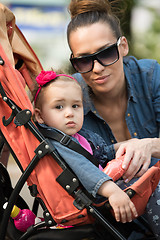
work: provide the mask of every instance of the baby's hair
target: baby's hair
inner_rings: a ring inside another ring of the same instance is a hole
[[[101,21],[102,22],[109,24],[116,38],[118,39],[118,37],[122,36],[122,32],[121,30],[119,18],[116,16],[115,12],[119,12],[117,7],[120,0],[113,0],[110,2],[107,0],[71,0],[68,10],[69,10],[71,18],[71,20],[68,26],[67,32],[68,44],[69,42],[69,37],[71,32],[76,30],[77,28],[93,24]],[[120,13],[120,8],[119,11]]]
[[[48,86],[54,82],[59,81],[72,82],[76,84],[81,88],[80,84],[71,76],[70,75],[66,75],[63,71],[59,70],[58,69],[55,73],[52,68],[51,70],[46,72],[44,71],[41,72],[41,74],[43,74],[42,72],[46,73],[50,73],[54,75],[55,75],[53,79],[49,78],[51,79],[42,86],[41,87],[39,85],[35,79],[34,83],[35,81],[35,86],[33,91],[32,94],[33,97],[32,102],[34,102],[34,107],[38,107],[39,108],[41,104],[41,98],[43,93]],[[39,90],[39,86],[40,88]]]

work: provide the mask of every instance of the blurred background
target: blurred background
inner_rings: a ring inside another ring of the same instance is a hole
[[[16,18],[16,23],[34,50],[41,62],[43,66],[46,70],[52,67],[56,69],[64,66],[68,61],[69,53],[69,49],[67,45],[66,38],[66,27],[69,20],[69,14],[67,10],[67,5],[69,4],[69,0],[1,0],[0,2],[9,8],[14,14]]]
[[[70,1],[71,0],[1,0],[1,3],[7,6],[15,15],[16,19],[16,23],[37,55],[41,62],[44,69],[47,70],[52,67],[56,69],[60,68],[70,73],[73,71],[69,62],[70,51],[66,39],[66,31],[67,25],[70,19],[67,7]],[[117,7],[121,9],[119,16],[124,34],[128,40],[130,48],[130,55],[134,55],[138,58],[151,58],[155,59],[160,63],[160,0],[123,0]],[[11,157],[10,159],[8,167],[12,179],[13,187],[21,173],[15,166],[14,162]],[[26,196],[25,187],[22,191],[22,196]],[[29,196],[27,198],[29,205],[32,201]]]
[[[46,70],[52,67],[56,69],[59,68],[70,69],[70,65],[69,61],[70,51],[67,44],[66,37],[66,31],[67,25],[70,19],[67,7],[70,1],[71,0],[1,0],[1,2],[12,10],[16,17],[16,23],[23,33],[36,53],[43,66]],[[130,54],[134,55],[138,58],[156,58],[160,63],[160,56],[159,52],[160,46],[160,0],[123,0],[117,7],[122,10],[122,14],[119,14],[123,31],[129,42],[130,48]]]

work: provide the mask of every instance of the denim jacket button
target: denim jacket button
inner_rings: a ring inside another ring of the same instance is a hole
[[[127,115],[129,118],[130,114],[130,113],[128,113]]]
[[[137,134],[138,133],[134,132],[134,136],[137,136]]]

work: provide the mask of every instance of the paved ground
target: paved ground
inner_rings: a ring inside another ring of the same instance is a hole
[[[9,159],[8,167],[7,167],[12,183],[13,188],[16,184],[18,180],[21,175],[21,172],[17,166],[15,162],[12,158],[11,156]],[[33,202],[33,198],[30,196],[29,191],[27,185],[26,183],[20,194],[26,201],[29,205],[30,206],[31,206]]]
[[[12,156],[9,159],[9,161],[7,169],[9,173],[11,180],[13,188],[16,184],[21,175],[21,171],[19,169],[17,165],[13,159]],[[27,184],[25,184],[21,192],[20,193],[20,194],[27,203],[29,206],[31,210],[32,208],[32,207],[34,199],[30,194],[29,190],[28,189]],[[42,216],[41,209],[38,214],[38,216]]]

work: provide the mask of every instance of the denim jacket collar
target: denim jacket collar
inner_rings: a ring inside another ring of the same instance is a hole
[[[128,100],[131,101],[137,102],[137,99],[134,87],[131,80],[132,79],[131,72],[129,68],[127,68],[127,57],[125,61],[124,59],[124,71],[126,80],[128,95]],[[89,89],[87,85],[86,84],[84,91],[84,97],[85,101],[84,108],[84,113],[86,116],[88,112],[91,111],[96,115],[103,120],[103,118],[101,118],[97,112],[94,105],[90,95],[89,93]]]
[[[124,65],[123,63],[124,68],[124,72],[127,86],[128,96],[128,100],[134,100],[132,101],[137,102],[136,91],[135,93],[134,85],[132,83],[132,76],[130,68],[127,68],[128,57],[124,58]]]

